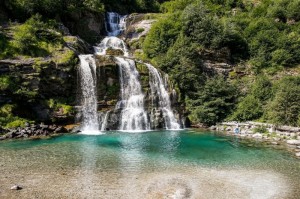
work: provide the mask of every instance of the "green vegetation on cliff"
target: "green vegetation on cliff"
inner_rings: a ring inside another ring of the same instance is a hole
[[[300,51],[300,2],[296,0],[255,1],[235,0],[172,0],[162,4],[161,9],[164,13],[160,20],[154,24],[143,44],[144,57],[151,59],[151,62],[166,72],[176,81],[182,95],[182,101],[186,103],[193,122],[198,123],[212,124],[224,120],[236,120],[240,121],[253,120],[268,122],[273,122],[277,124],[300,125],[299,77]],[[218,71],[218,63],[231,66],[229,74],[222,69]],[[219,75],[215,76],[215,72],[231,77],[221,81]],[[284,77],[291,73],[294,77]],[[235,89],[229,92],[230,88]],[[229,98],[229,102],[225,101]]]

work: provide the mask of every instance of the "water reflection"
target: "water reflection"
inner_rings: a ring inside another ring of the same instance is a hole
[[[133,172],[137,172],[141,171],[142,166],[143,167],[146,156],[146,150],[149,145],[150,141],[148,136],[145,136],[141,134],[128,134],[120,137],[121,149],[120,156],[121,164],[120,168],[124,173]]]
[[[90,192],[95,189],[95,183],[93,183],[97,180],[99,181],[100,179],[96,179],[95,171],[97,166],[97,150],[96,137],[92,136],[87,136],[89,137],[84,137],[80,143],[79,148],[80,155],[82,159],[78,173],[78,181],[76,181],[77,185],[77,187],[79,183],[81,189],[80,193],[84,196],[85,196]]]

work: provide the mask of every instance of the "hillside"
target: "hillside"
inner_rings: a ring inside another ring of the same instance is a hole
[[[27,122],[42,121],[66,124],[74,122],[76,102],[76,69],[79,54],[90,53],[94,44],[100,42],[105,35],[105,12],[114,11],[122,14],[143,13],[152,13],[147,15],[140,15],[146,20],[151,20],[152,27],[149,32],[134,40],[130,39],[133,33],[143,33],[145,28],[134,28],[124,34],[128,45],[136,58],[150,62],[168,75],[179,93],[179,100],[186,108],[185,114],[193,124],[211,125],[223,121],[255,121],[296,126],[300,125],[300,2],[296,0],[257,1],[259,0],[184,0],[162,1],[130,0],[122,1],[90,0],[72,1],[60,0],[55,1],[41,0],[32,1],[26,0],[5,0],[0,2],[0,87],[0,126],[5,127],[23,126]]]

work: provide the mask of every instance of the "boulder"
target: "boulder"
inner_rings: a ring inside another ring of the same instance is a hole
[[[300,152],[299,152],[295,154],[297,157],[300,157]]]
[[[300,140],[287,140],[287,142],[286,140],[287,144],[292,145],[300,145]]]

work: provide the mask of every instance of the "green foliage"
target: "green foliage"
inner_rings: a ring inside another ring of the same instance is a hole
[[[105,11],[104,5],[101,1],[97,0],[84,0],[83,3],[84,6],[88,8],[88,9],[96,12],[100,12],[101,13]]]
[[[206,9],[206,7],[202,4],[195,4],[197,5],[192,4],[185,9],[183,13],[183,29],[182,27],[183,34],[191,39],[191,42],[199,44],[206,48],[216,48],[220,47],[220,45],[222,38],[222,26],[219,20],[213,16],[209,14],[210,11]]]
[[[246,121],[256,120],[260,119],[263,115],[265,107],[265,106],[269,100],[273,97],[273,86],[271,82],[267,77],[263,75],[260,75],[256,77],[255,81],[251,86],[250,90],[246,95],[246,96],[241,98],[233,114],[228,118],[229,120]]]
[[[16,107],[16,105],[8,104],[6,104],[0,107],[0,126],[7,128],[24,127],[26,122],[28,122],[28,120],[19,117],[14,115],[13,112]]]
[[[161,9],[163,12],[167,12],[172,13],[184,10],[188,5],[194,2],[194,0],[178,0],[174,1],[175,0],[171,1],[168,1],[164,3],[161,5]]]
[[[19,26],[15,27],[13,39],[12,44],[18,53],[25,55],[29,55],[34,57],[37,56],[45,56],[51,54],[51,49],[58,45],[60,45],[63,40],[61,34],[50,28],[54,28],[52,24],[43,22],[40,15],[35,15],[23,24]]]
[[[195,98],[188,100],[188,109],[191,113],[191,121],[196,122],[204,123],[210,125],[214,124],[223,120],[228,116],[233,108],[236,100],[236,87],[225,80],[220,76],[208,80],[202,89],[198,91]]]
[[[258,99],[260,103],[265,104],[266,101],[273,97],[273,86],[271,81],[267,77],[263,75],[258,75],[260,76],[257,76],[255,81],[253,85],[252,84],[251,92],[251,96],[252,94],[254,98]]]
[[[179,17],[178,16],[177,14],[173,14],[169,16],[168,16],[162,20],[160,20],[155,24],[154,24],[145,40],[143,45],[143,49],[146,55],[151,58],[155,57],[167,52],[168,48],[174,44],[178,36],[180,28],[181,28],[180,23],[175,19]]]
[[[268,134],[269,132],[265,126],[261,125],[262,126],[259,126],[253,129],[253,130],[255,133]]]
[[[6,128],[12,128],[21,127],[25,127],[25,123],[29,121],[28,120],[20,118],[15,118],[14,121],[10,122],[5,125]]]
[[[74,110],[73,106],[71,106],[68,104],[66,99],[52,99],[52,98],[48,100],[47,99],[46,104],[47,106],[52,109],[56,112],[60,112],[62,114],[66,115],[70,115],[74,114],[75,110]]]
[[[141,33],[145,31],[145,29],[143,28],[138,28],[137,30],[136,28],[136,33]]]
[[[120,90],[120,86],[119,88],[118,84],[114,84],[110,86],[107,86],[107,89],[106,94],[109,98],[113,98],[118,96]]]
[[[276,124],[283,124],[296,126],[300,126],[299,120],[300,114],[300,77],[287,77],[280,81],[278,86],[277,87],[277,91],[274,99],[270,105],[269,105],[267,114],[269,120]]]
[[[255,120],[261,117],[263,113],[262,105],[260,101],[258,99],[251,95],[248,95],[238,104],[237,109],[234,113],[229,119],[231,120],[244,121],[248,121]]]
[[[4,91],[7,92],[14,92],[17,87],[17,85],[18,81],[10,76],[6,75],[0,75],[0,92]]]

